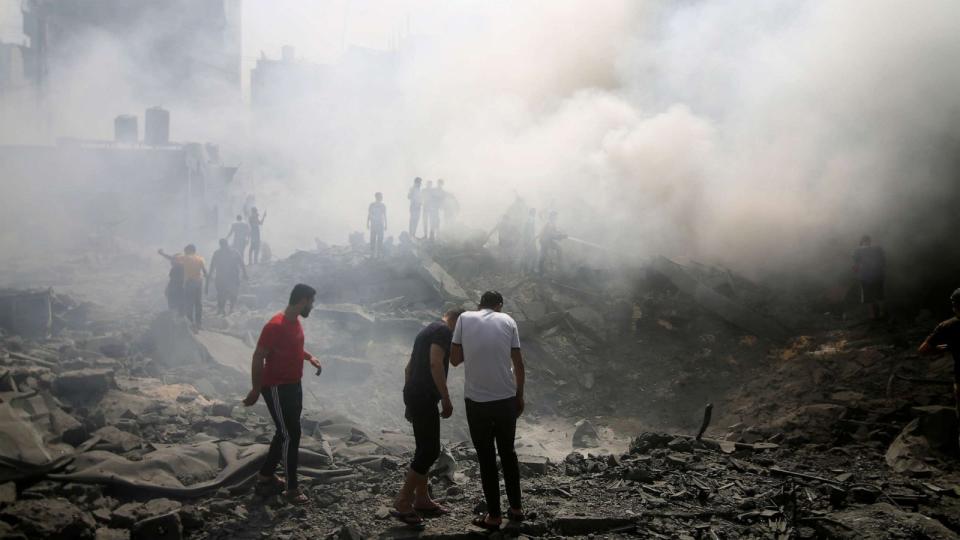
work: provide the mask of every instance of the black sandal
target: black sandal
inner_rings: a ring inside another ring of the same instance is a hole
[[[514,512],[511,508],[507,512],[507,518],[509,521],[522,522],[525,520],[525,514],[522,512],[518,512],[520,513]]]
[[[412,529],[421,529],[425,528],[425,524],[423,520],[416,511],[402,512],[395,510],[391,510],[390,513],[391,516]]]
[[[486,519],[489,514],[483,514],[478,516],[471,521],[471,524],[480,528],[490,531],[500,531],[500,524],[495,524],[487,523]]]
[[[437,506],[422,508],[414,507],[414,511],[424,517],[440,517],[449,514],[450,510],[440,505],[435,505]]]

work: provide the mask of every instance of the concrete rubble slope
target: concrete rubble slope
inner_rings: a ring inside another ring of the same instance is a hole
[[[185,321],[161,308],[164,271],[131,282],[131,293],[148,281],[157,293],[149,308],[107,311],[48,288],[50,324],[30,329],[0,324],[0,537],[75,538],[464,538],[477,534],[466,523],[483,508],[478,467],[462,413],[462,371],[450,370],[455,415],[443,423],[444,453],[429,476],[431,492],[453,513],[430,520],[426,532],[415,534],[389,518],[389,506],[412,453],[412,438],[399,393],[414,334],[448,307],[471,304],[484,289],[500,289],[519,325],[528,368],[527,407],[516,434],[527,518],[504,533],[528,537],[757,538],[954,538],[960,530],[960,473],[956,464],[956,423],[946,385],[916,383],[946,379],[951,365],[944,361],[917,362],[911,350],[929,326],[908,320],[881,327],[859,325],[720,269],[662,259],[618,272],[583,267],[543,277],[525,276],[478,244],[447,242],[374,261],[350,247],[327,247],[251,268],[241,307],[228,316],[216,316],[207,302],[204,330],[194,335]],[[320,293],[315,311],[304,323],[307,346],[325,365],[320,377],[305,369],[300,473],[310,501],[303,507],[288,506],[274,492],[254,489],[252,479],[274,429],[263,402],[247,409],[238,403],[249,387],[250,357],[262,324],[281,309],[294,282],[314,284]],[[804,327],[803,336],[772,320],[785,303],[794,314],[790,327]],[[712,415],[704,422],[704,404],[714,403]],[[703,421],[707,433],[695,439]]]

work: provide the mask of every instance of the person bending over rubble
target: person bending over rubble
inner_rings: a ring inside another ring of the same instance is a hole
[[[218,315],[226,315],[225,305],[229,304],[229,309],[232,314],[239,293],[241,274],[244,279],[248,279],[243,261],[243,254],[230,247],[226,239],[220,239],[220,247],[213,255],[206,281],[206,288],[208,292],[210,279],[214,279],[217,295]]]
[[[286,486],[285,497],[290,503],[299,504],[307,502],[307,497],[299,490],[297,475],[298,457],[301,432],[300,418],[302,410],[302,387],[303,363],[308,362],[314,366],[319,374],[321,369],[319,361],[304,349],[304,333],[298,317],[308,317],[314,302],[316,292],[312,287],[298,283],[291,292],[288,304],[284,311],[273,316],[263,328],[252,358],[251,372],[252,388],[243,401],[244,406],[253,406],[262,394],[277,431],[271,442],[268,454],[258,474],[259,487]],[[276,466],[282,461],[286,477],[286,483],[275,474]]]
[[[956,412],[960,420],[960,288],[957,288],[950,296],[952,310],[955,316],[940,323],[921,345],[918,352],[925,355],[940,355],[947,351],[952,354],[954,362],[954,383],[953,388],[954,392]]]
[[[189,319],[195,332],[200,331],[202,318],[202,305],[203,285],[207,272],[204,259],[196,253],[196,245],[190,244],[184,248],[184,253],[172,256],[164,253],[162,249],[157,252],[169,260],[183,266],[183,294],[181,304],[181,314]]]
[[[502,522],[498,473],[496,455],[500,456],[505,488],[510,506],[507,515],[508,519],[518,521],[523,519],[518,458],[514,446],[517,419],[524,411],[524,390],[525,372],[516,322],[508,315],[501,312],[503,305],[502,294],[489,290],[482,295],[478,311],[466,312],[460,316],[453,333],[450,363],[454,366],[464,364],[464,384],[465,406],[470,435],[475,448],[479,465],[483,492],[487,506],[487,513],[471,521],[473,525],[489,530],[498,530]]]
[[[374,258],[383,258],[383,247],[384,233],[387,228],[387,214],[382,193],[378,192],[375,195],[375,201],[368,206],[368,214],[366,226],[370,233],[371,256]]]
[[[884,251],[880,246],[872,245],[871,236],[865,235],[861,239],[859,247],[853,252],[854,271],[861,284],[861,302],[870,306],[870,320],[877,320],[884,316],[884,287],[886,260]]]
[[[422,179],[418,176],[414,181],[413,185],[408,192],[408,198],[410,202],[409,234],[412,240],[416,238],[416,233],[420,220],[423,200],[421,187],[422,183]]]
[[[159,248],[158,253],[169,261],[171,266],[168,276],[169,280],[165,290],[165,294],[168,304],[169,309],[178,313],[183,313],[183,297],[184,269],[178,258],[182,254],[169,255],[165,254],[163,250]]]
[[[449,418],[453,411],[446,382],[449,365],[452,332],[463,310],[456,309],[445,312],[441,321],[433,322],[420,331],[416,337],[410,358],[405,370],[405,384],[403,390],[406,419],[412,423],[416,444],[414,456],[404,482],[394,502],[393,517],[408,525],[418,527],[424,524],[420,514],[441,515],[449,512],[431,499],[426,478],[430,468],[440,455],[440,418]],[[442,412],[437,411],[437,402],[441,402]]]

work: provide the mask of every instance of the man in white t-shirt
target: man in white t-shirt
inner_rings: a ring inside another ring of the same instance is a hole
[[[524,388],[525,373],[516,322],[508,315],[501,312],[503,305],[502,294],[489,290],[482,295],[478,311],[464,312],[458,320],[453,333],[450,362],[454,367],[464,363],[465,389],[465,407],[471,438],[475,447],[480,468],[481,480],[488,513],[473,520],[474,525],[490,530],[499,529],[502,520],[496,455],[500,456],[505,486],[510,506],[506,517],[511,520],[523,520],[518,459],[514,447],[516,422],[524,408]]]

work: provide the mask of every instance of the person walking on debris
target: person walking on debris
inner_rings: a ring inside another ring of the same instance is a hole
[[[226,237],[227,241],[232,238],[232,248],[243,255],[249,240],[251,230],[249,225],[243,221],[243,215],[237,215],[236,219]]]
[[[452,415],[453,409],[446,382],[448,373],[452,333],[463,310],[455,309],[446,312],[440,321],[429,324],[416,337],[410,359],[406,367],[403,397],[406,409],[405,416],[412,424],[416,445],[414,456],[404,482],[394,502],[393,517],[408,525],[416,527],[423,524],[422,515],[441,515],[449,512],[431,499],[427,482],[427,473],[440,455],[440,418],[448,418]],[[437,403],[441,403],[442,411],[438,412]]]
[[[256,207],[251,207],[249,215],[250,239],[249,259],[248,264],[253,265],[259,262],[261,243],[261,229],[266,217],[266,211],[261,218]]]
[[[466,312],[460,316],[453,333],[450,363],[454,366],[464,365],[464,385],[465,407],[470,435],[475,448],[479,464],[482,487],[487,507],[487,513],[472,520],[473,525],[489,530],[498,530],[502,521],[497,463],[496,457],[499,453],[505,487],[510,507],[507,513],[507,519],[518,521],[523,519],[518,458],[514,446],[517,419],[524,411],[524,392],[525,372],[516,322],[508,315],[501,313],[504,298],[497,291],[489,291],[482,294],[478,311]]]
[[[859,247],[853,253],[854,269],[861,286],[861,303],[870,305],[870,320],[877,320],[884,316],[884,286],[886,263],[884,250],[879,246],[873,245],[870,235],[864,235],[861,239]]]
[[[536,235],[536,210],[532,208],[528,211],[528,215],[522,231],[522,246],[521,269],[524,274],[531,274],[537,269],[538,253]]]
[[[411,239],[415,239],[420,219],[423,200],[421,187],[422,179],[417,177],[414,182],[408,193],[408,198],[410,202],[410,209],[409,232]]]
[[[247,279],[242,253],[230,247],[226,239],[220,239],[220,248],[213,255],[206,281],[206,288],[208,293],[210,280],[212,278],[216,287],[218,310],[217,315],[226,315],[225,307],[228,303],[231,314],[238,298],[241,276]]]
[[[158,251],[160,255],[182,266],[183,270],[183,293],[181,305],[181,314],[189,319],[192,323],[192,327],[195,332],[200,330],[202,319],[202,307],[203,285],[207,272],[204,259],[196,253],[196,247],[192,244],[185,246],[183,255],[170,256],[164,253],[162,249]]]
[[[562,253],[558,242],[567,236],[560,232],[557,226],[557,211],[550,211],[548,221],[544,226],[540,234],[540,251],[539,274],[544,275],[548,262],[559,266],[562,257]]]
[[[182,254],[178,254],[171,256],[165,254],[161,248],[158,253],[169,261],[171,266],[168,276],[169,280],[165,290],[165,294],[168,304],[169,309],[178,313],[183,313],[183,299],[184,269],[178,258]]]
[[[383,258],[383,247],[384,233],[387,228],[387,217],[386,206],[382,201],[384,196],[378,191],[375,195],[375,201],[369,205],[366,227],[370,232],[371,257],[376,258]]]
[[[940,355],[947,351],[952,355],[954,362],[954,382],[953,387],[957,417],[960,421],[960,287],[950,295],[951,308],[955,316],[940,323],[924,341],[919,348],[919,353],[925,355]]]
[[[299,490],[297,474],[299,446],[301,434],[302,390],[303,363],[308,362],[316,368],[319,376],[321,368],[319,361],[304,349],[304,333],[298,317],[308,318],[313,306],[316,292],[313,288],[304,284],[297,284],[291,292],[288,304],[284,311],[273,316],[263,328],[252,358],[251,372],[252,388],[243,401],[244,406],[253,406],[262,394],[276,429],[268,454],[258,474],[258,487],[286,487],[285,497],[290,503],[299,504],[307,502],[307,497]],[[286,483],[275,474],[276,466],[282,462],[286,477]]]

